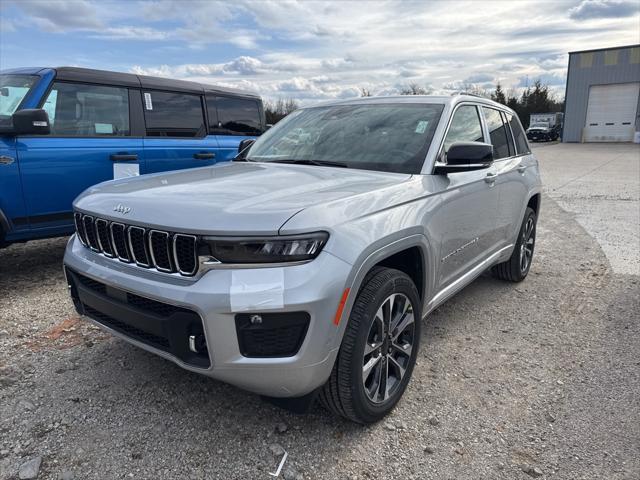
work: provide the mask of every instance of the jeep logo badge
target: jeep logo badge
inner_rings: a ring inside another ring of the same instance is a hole
[[[127,214],[131,211],[131,207],[127,207],[121,204],[116,205],[113,210],[116,212],[123,214]]]

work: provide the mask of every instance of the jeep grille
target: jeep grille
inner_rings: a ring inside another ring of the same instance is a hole
[[[125,263],[133,263],[142,268],[154,269],[166,273],[178,273],[184,276],[194,276],[198,271],[197,237],[192,235],[149,229],[134,225],[129,225],[75,212],[74,217],[77,235],[81,243],[86,247],[107,257],[116,259]]]

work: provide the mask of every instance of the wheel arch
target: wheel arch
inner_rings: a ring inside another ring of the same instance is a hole
[[[376,266],[385,266],[389,268],[396,268],[406,273],[413,279],[413,275],[421,274],[422,278],[420,286],[416,285],[422,304],[423,310],[433,290],[433,280],[435,279],[434,262],[430,255],[433,253],[429,241],[423,233],[415,233],[398,238],[391,239],[382,245],[378,242],[372,249],[364,253],[355,264],[351,274],[345,286],[350,290],[340,318],[340,325],[333,343],[334,347],[339,347],[354,303],[358,293],[368,273]],[[406,267],[406,262],[416,258],[420,259],[421,265],[412,271]],[[401,267],[404,261],[405,268]]]

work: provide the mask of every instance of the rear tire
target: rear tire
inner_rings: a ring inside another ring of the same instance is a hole
[[[536,228],[537,220],[536,212],[532,208],[527,207],[524,217],[513,252],[509,260],[494,266],[491,271],[494,276],[505,281],[519,282],[525,279],[529,271],[532,262],[535,245]]]
[[[366,277],[354,303],[339,352],[330,377],[319,393],[320,402],[327,410],[353,421],[364,424],[379,421],[393,409],[402,396],[411,377],[419,347],[421,318],[421,305],[417,289],[408,275],[395,269],[375,267]]]

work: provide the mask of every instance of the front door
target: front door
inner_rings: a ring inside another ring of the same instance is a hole
[[[218,161],[218,143],[216,137],[212,135],[207,135],[207,130],[203,105],[203,99],[200,95],[177,92],[146,90],[143,94],[144,113],[146,128],[146,135],[144,139],[144,146],[146,162],[146,168],[145,173],[152,173],[212,165]]]
[[[73,229],[72,202],[79,194],[92,185],[121,176],[138,174],[144,162],[142,139],[130,137],[129,93],[127,88],[63,82],[54,82],[42,108],[48,112],[51,126],[51,134],[46,136],[26,136],[17,138],[17,155],[19,159],[27,214],[32,228],[45,233],[62,233]]]
[[[14,235],[22,230],[28,230],[29,226],[25,208],[17,156],[15,146],[15,137],[9,136],[0,136],[0,244],[2,244],[3,238],[9,234],[10,229]]]
[[[498,206],[498,191],[495,187],[496,174],[494,166],[483,170],[436,175],[430,177],[434,183],[433,187],[441,200],[428,227],[433,233],[440,236],[436,288],[441,291],[452,284],[462,275],[478,265],[490,255],[496,251],[498,242],[495,217]],[[443,147],[444,154],[454,142],[485,141],[478,109],[475,105],[466,105],[462,104],[454,113]]]

